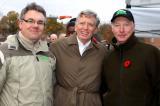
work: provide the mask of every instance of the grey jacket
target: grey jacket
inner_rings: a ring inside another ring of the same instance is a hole
[[[38,42],[39,44],[38,48],[34,51],[29,50],[23,43],[18,35],[13,35],[7,39],[7,42],[0,46],[0,59],[1,57],[0,66],[0,106],[53,106],[53,88],[55,81],[54,73],[56,60],[54,56],[48,50],[47,42],[43,41]]]

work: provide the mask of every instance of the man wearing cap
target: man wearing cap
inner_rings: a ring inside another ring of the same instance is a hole
[[[76,18],[73,18],[67,23],[66,28],[66,37],[70,36],[70,35],[74,34],[75,30],[75,24]]]
[[[112,40],[113,50],[111,50],[111,54],[105,60],[103,75],[104,81],[106,85],[106,89],[107,91],[104,95],[104,105],[107,106],[160,106],[160,52],[157,48],[150,45],[139,42],[135,35],[135,25],[134,18],[132,14],[129,10],[121,9],[117,11],[116,11],[113,16],[111,20],[113,35],[114,33],[114,37]]]

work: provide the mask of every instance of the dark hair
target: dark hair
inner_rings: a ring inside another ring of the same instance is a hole
[[[41,13],[46,17],[46,12],[42,6],[41,8],[41,6],[36,4],[36,2],[35,4],[34,2],[29,4],[24,8],[22,9],[19,19],[21,19],[22,20],[27,12],[31,10],[33,10],[37,11]]]
[[[66,24],[67,28],[71,26],[75,26],[75,24],[76,18],[72,18],[67,24],[67,26]]]
[[[70,27],[74,27],[75,26],[76,18],[74,18],[70,19],[70,20],[66,25],[66,37],[69,36],[75,32],[75,30],[70,30]]]
[[[72,20],[71,18],[69,22],[75,22],[76,20],[76,18],[72,18]]]

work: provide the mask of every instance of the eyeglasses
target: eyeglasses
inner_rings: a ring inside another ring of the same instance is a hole
[[[34,19],[30,19],[26,20],[27,19],[22,19],[23,21],[29,24],[33,24],[32,25],[36,23],[37,24],[41,26],[44,26],[45,25],[45,21],[41,20],[35,21]]]

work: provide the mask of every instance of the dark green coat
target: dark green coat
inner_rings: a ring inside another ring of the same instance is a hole
[[[105,61],[103,74],[104,76],[104,80],[107,86],[107,92],[104,97],[104,105],[107,106],[159,106],[160,104],[160,100],[158,100],[160,97],[160,52],[157,48],[150,45],[139,42],[135,36],[133,35],[125,44],[117,46],[115,38],[113,40],[113,45],[114,49],[109,56]]]

